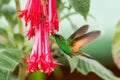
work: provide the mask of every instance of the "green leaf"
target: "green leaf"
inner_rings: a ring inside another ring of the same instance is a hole
[[[18,44],[24,44],[24,36],[19,33],[15,33],[17,34],[14,34],[14,39],[17,45]]]
[[[70,73],[71,72],[72,73],[76,68],[78,64],[78,60],[80,60],[74,56],[72,58],[65,54],[64,54],[68,61],[71,69]]]
[[[0,19],[2,15],[1,7],[5,4],[7,4],[11,1],[9,0],[0,0]]]
[[[0,49],[0,80],[7,80],[9,75],[9,72],[12,72],[15,68],[20,62],[21,58],[22,55],[20,50],[16,49]]]
[[[66,7],[65,6],[65,2],[63,2],[60,0],[56,0],[57,2],[57,9],[58,13],[62,13],[62,12]],[[60,18],[60,14],[58,14],[59,16]]]
[[[1,9],[2,11],[5,15],[10,15],[10,16],[15,14],[16,13],[15,8],[14,8],[9,5],[5,4],[6,5],[3,5]],[[8,13],[9,13],[10,14],[8,14]]]
[[[77,61],[76,64],[74,63],[76,62],[70,62],[72,59],[72,58],[65,54],[64,54],[66,58],[67,58],[70,64],[70,67],[72,67],[72,66],[78,64],[76,67],[77,70],[83,74],[86,75],[90,72],[94,72],[95,73],[103,79],[106,80],[120,80],[120,78],[118,78],[115,76],[114,75],[112,72],[103,66],[98,62],[95,60],[82,56],[76,56],[72,57],[77,59],[76,60],[78,59],[78,63]]]
[[[8,34],[6,30],[4,28],[0,27],[0,36],[5,37],[3,38],[8,39]]]
[[[81,14],[84,18],[86,21],[89,10],[90,4],[90,0],[70,0],[70,2],[73,7],[76,11],[77,12]]]
[[[15,27],[15,26],[17,23],[17,16],[15,8],[12,7],[6,4],[1,7],[1,11],[4,16],[9,23],[11,27]]]
[[[71,72],[72,73],[74,71],[78,64],[78,60],[80,60],[74,56],[72,58],[68,58],[71,69],[70,73]]]
[[[11,1],[9,0],[0,0],[0,1],[1,6],[3,4],[7,4]]]
[[[62,3],[61,0],[56,0],[57,4],[57,8],[59,8]]]
[[[120,40],[120,21],[119,21],[116,26],[115,33],[113,40],[114,45],[115,44],[119,42]]]
[[[115,33],[113,38],[112,49],[113,58],[115,62],[115,63],[120,70],[120,64],[119,66],[120,62],[120,21],[119,21],[116,26]]]
[[[118,78],[109,70],[103,66],[98,62],[95,60],[91,59],[81,56],[77,56],[75,57],[79,59],[78,67],[77,65],[77,70],[84,74],[85,75],[89,73],[90,72],[94,72],[95,73],[103,79],[106,80],[120,80],[120,78]]]

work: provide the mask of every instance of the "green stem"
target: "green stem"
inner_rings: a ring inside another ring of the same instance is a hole
[[[24,63],[21,63],[19,67],[19,80],[25,80],[26,74],[26,65],[25,67]],[[21,19],[17,18],[18,19],[18,23],[19,33],[22,34],[23,34],[23,27]],[[20,6],[20,1],[19,0],[15,0],[16,7],[16,11],[20,10],[21,9]],[[17,17],[19,15],[17,12]],[[24,57],[24,52],[23,55]]]
[[[20,63],[19,70],[19,80],[25,80],[26,74],[26,68],[24,64],[25,63],[21,64]]]
[[[72,29],[75,30],[77,29],[77,26],[73,23],[69,17],[72,15],[77,14],[76,12],[71,13],[67,14],[65,14],[63,11],[63,13],[65,16],[62,17],[61,20],[66,19],[68,20],[71,25]]]
[[[22,35],[23,33],[23,27],[21,19],[18,18],[18,23],[19,31]],[[16,11],[19,10],[20,10],[20,1],[19,0],[15,0],[16,7]],[[19,15],[18,12],[17,15]]]
[[[59,21],[61,21],[67,18],[72,15],[77,14],[76,12],[72,12],[72,13],[67,14],[60,18]]]

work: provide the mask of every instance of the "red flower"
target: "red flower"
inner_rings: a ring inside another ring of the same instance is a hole
[[[56,62],[52,60],[52,58],[50,52],[49,34],[46,28],[44,28],[44,25],[39,25],[39,27],[35,32],[35,37],[33,49],[31,55],[29,55],[27,62],[28,63],[28,67],[27,68],[29,72],[38,71],[36,70],[45,71],[45,73],[50,74],[51,72],[52,71],[53,71],[56,66]]]
[[[28,24],[30,24],[30,27],[27,34],[29,40],[30,39],[32,38],[30,37],[34,37],[34,43],[31,55],[28,56],[27,62],[28,64],[27,69],[29,72],[33,72],[39,70],[39,71],[43,71],[48,74],[50,74],[54,69],[57,63],[56,62],[52,60],[52,57],[50,51],[50,44],[49,40],[50,41],[49,37],[50,33],[54,33],[54,30],[58,30],[59,29],[58,26],[58,17],[56,7],[56,0],[28,0],[27,4],[25,8],[26,9],[19,12],[21,12],[19,16],[19,17],[24,19],[27,27]]]
[[[56,30],[59,30],[58,23],[58,16],[56,8],[56,0],[43,0],[45,1],[41,0],[28,0],[27,3],[26,8],[25,6],[25,10],[19,11],[21,12],[19,16],[19,18],[23,18],[25,21],[27,27],[28,23],[30,23],[30,27],[28,31],[28,39],[29,39],[35,35],[35,29],[37,29],[40,23],[41,24],[43,22],[45,22],[44,27],[45,27],[49,30],[48,31],[53,33],[55,29]]]

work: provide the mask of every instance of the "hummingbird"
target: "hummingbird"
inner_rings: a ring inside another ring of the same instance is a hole
[[[79,55],[77,54],[82,52],[81,51],[80,49],[84,47],[96,39],[100,36],[100,31],[96,31],[98,30],[90,32],[87,33],[89,26],[90,25],[84,25],[78,29],[67,39],[65,39],[62,35],[56,34],[54,34],[55,39],[58,45],[63,52],[69,55],[75,54]]]

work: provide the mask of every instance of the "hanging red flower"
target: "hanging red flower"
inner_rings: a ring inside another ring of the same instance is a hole
[[[36,70],[43,71],[48,74],[50,74],[54,69],[57,63],[56,62],[52,60],[52,57],[50,51],[50,44],[49,40],[50,41],[49,37],[50,33],[54,33],[54,30],[58,30],[59,29],[58,24],[58,16],[56,8],[56,0],[28,0],[26,5],[25,10],[20,11],[20,13],[19,17],[25,20],[26,27],[29,23],[30,25],[30,27],[27,34],[29,40],[30,39],[33,37],[34,37],[34,43],[31,55],[28,56],[27,62],[28,64],[27,69],[29,72],[38,71]]]
[[[30,56],[29,56],[27,61],[28,65],[27,69],[28,69],[29,72],[33,72],[38,70],[43,71],[48,74],[52,73],[50,72],[53,71],[56,66],[56,62],[52,60],[52,57],[50,53],[50,47],[49,43],[50,45],[49,40],[49,34],[47,30],[46,29],[45,27],[44,29],[44,25],[38,25],[40,26],[39,29],[38,28],[35,32],[35,38],[32,52]]]

